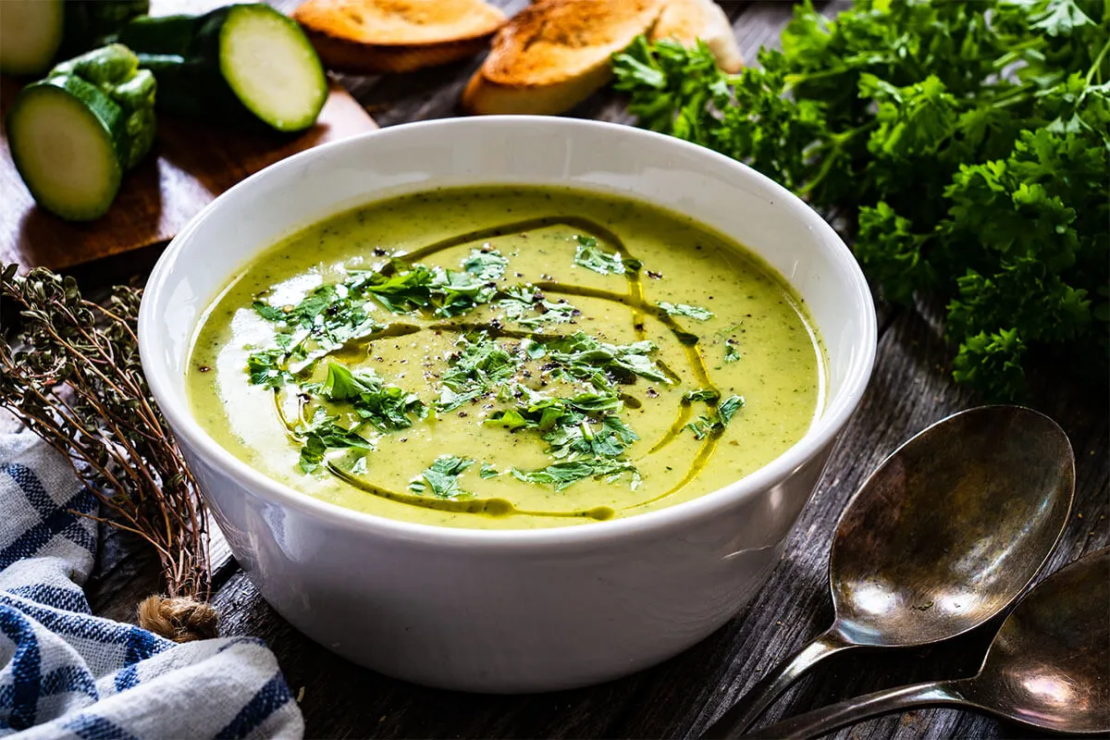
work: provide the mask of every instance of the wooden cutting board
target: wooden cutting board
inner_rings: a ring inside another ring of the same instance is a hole
[[[0,126],[0,263],[16,262],[25,268],[40,266],[60,269],[145,247],[173,237],[189,220],[218,195],[246,177],[283,158],[322,143],[337,140],[378,128],[370,116],[338,83],[333,83],[330,96],[314,128],[293,136],[242,131],[159,115],[155,147],[142,163],[126,175],[115,201],[107,215],[93,222],[68,223],[36,206],[13,165],[5,131]],[[0,113],[5,115],[20,85],[16,81],[0,76]]]

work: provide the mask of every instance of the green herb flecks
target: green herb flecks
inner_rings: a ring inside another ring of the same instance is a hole
[[[248,371],[251,383],[276,389],[293,380],[293,375],[283,368],[283,363],[287,356],[286,351],[279,349],[270,349],[252,353],[248,357]]]
[[[511,470],[514,476],[526,482],[549,485],[561,490],[584,478],[603,477],[612,482],[626,472],[631,473],[631,486],[636,489],[641,479],[633,463],[623,457],[630,445],[640,438],[617,414],[623,405],[615,393],[583,394],[568,398],[552,398],[517,385],[512,393],[519,400],[515,407],[495,413],[484,423],[514,431],[522,429],[536,429],[548,444],[547,452],[556,462],[546,467],[535,471]]]
[[[521,361],[499,343],[483,334],[470,338],[461,336],[456,344],[456,351],[449,359],[449,368],[441,377],[440,395],[435,405],[440,412],[450,411],[490,391],[498,383],[513,377]]]
[[[658,306],[669,315],[674,316],[682,316],[692,318],[698,321],[707,321],[715,315],[710,311],[704,308],[683,304],[674,304],[667,302],[659,302]]]
[[[578,235],[574,237],[576,244],[576,251],[573,263],[603,275],[616,274],[625,274],[626,268],[619,253],[603,249],[596,238],[591,236]]]
[[[488,281],[500,279],[504,274],[508,261],[499,251],[490,249],[474,249],[463,263],[463,270],[482,280]]]
[[[461,458],[450,455],[441,455],[426,469],[409,483],[409,490],[416,494],[422,495],[429,491],[435,497],[454,500],[472,497],[472,493],[462,490],[459,486],[459,476],[475,462],[471,459]]]
[[[397,386],[385,384],[383,380],[371,371],[353,372],[346,366],[330,361],[326,380],[320,388],[321,394],[330,401],[350,403],[356,413],[381,431],[392,431],[412,426],[411,415],[422,419],[426,413],[426,407],[415,394],[409,393]]]
[[[714,408],[711,404],[709,413],[700,415],[684,427],[690,430],[699,441],[710,434],[720,434],[728,425],[738,410],[744,406],[744,398],[735,394],[716,404]],[[700,391],[693,394],[687,394],[688,400],[703,400],[713,403],[710,396],[701,396],[695,397]],[[714,392],[712,396],[718,396]]]
[[[738,347],[734,341],[728,338],[725,342],[725,346],[724,361],[727,363],[735,362],[741,359],[741,354]]]
[[[572,335],[538,343],[529,347],[529,354],[534,358],[545,357],[557,366],[559,373],[575,379],[589,382],[599,390],[612,390],[615,383],[630,383],[638,377],[669,384],[673,381],[649,356],[657,350],[656,344],[646,340],[625,345],[617,345],[601,342],[581,331]]]
[[[556,491],[561,491],[581,480],[588,478],[603,478],[612,483],[626,472],[631,474],[633,490],[640,485],[640,476],[630,461],[603,460],[589,461],[577,460],[554,463],[538,470],[524,471],[513,468],[512,473],[514,477],[529,483],[554,486]]]
[[[329,452],[338,449],[355,449],[369,452],[374,450],[374,444],[354,431],[337,424],[338,417],[330,415],[322,408],[317,408],[312,422],[306,425],[299,425],[296,430],[297,435],[303,438],[299,462],[300,469],[306,473],[311,473],[320,468]]]
[[[369,314],[365,299],[343,284],[323,284],[311,290],[295,305],[279,307],[271,305],[260,294],[251,306],[261,317],[275,324],[275,343],[280,351],[280,358],[271,349],[268,360],[275,366],[285,366],[289,360],[307,363],[341,347],[348,341],[368,335],[380,327]],[[251,356],[256,364],[266,362],[266,358]]]
[[[505,290],[505,297],[497,301],[495,305],[504,312],[506,319],[526,328],[535,330],[546,324],[568,323],[581,313],[578,309],[563,299],[551,302],[540,290],[517,286]]]

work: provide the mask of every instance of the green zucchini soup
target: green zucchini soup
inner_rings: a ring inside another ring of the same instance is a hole
[[[769,463],[802,437],[822,408],[825,377],[823,350],[799,298],[775,271],[730,239],[682,215],[624,197],[556,187],[487,186],[439,189],[376,202],[325,219],[275,245],[234,277],[200,321],[186,374],[190,400],[196,419],[215,440],[250,466],[306,494],[354,510],[411,522],[469,528],[541,528],[625,517],[673,505],[718,490]]]

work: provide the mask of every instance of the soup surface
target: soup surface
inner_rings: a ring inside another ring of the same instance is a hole
[[[378,202],[329,218],[281,242],[236,276],[208,310],[198,330],[187,374],[191,402],[199,422],[222,446],[266,475],[325,501],[373,514],[421,523],[479,528],[537,528],[624,517],[679,503],[723,487],[767,464],[803,436],[820,410],[824,381],[823,354],[797,297],[775,272],[729,239],[675,213],[621,197],[559,188],[493,186],[437,190]]]

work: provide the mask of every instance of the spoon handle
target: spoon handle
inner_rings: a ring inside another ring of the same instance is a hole
[[[858,646],[847,641],[834,627],[821,634],[802,649],[779,664],[757,683],[731,707],[706,729],[702,737],[706,739],[734,738],[744,733],[778,696],[804,673],[821,661],[834,654]]]
[[[811,711],[758,730],[757,737],[765,739],[799,740],[821,736],[846,725],[853,724],[883,714],[925,706],[966,705],[965,701],[949,682],[930,682],[879,691]]]

